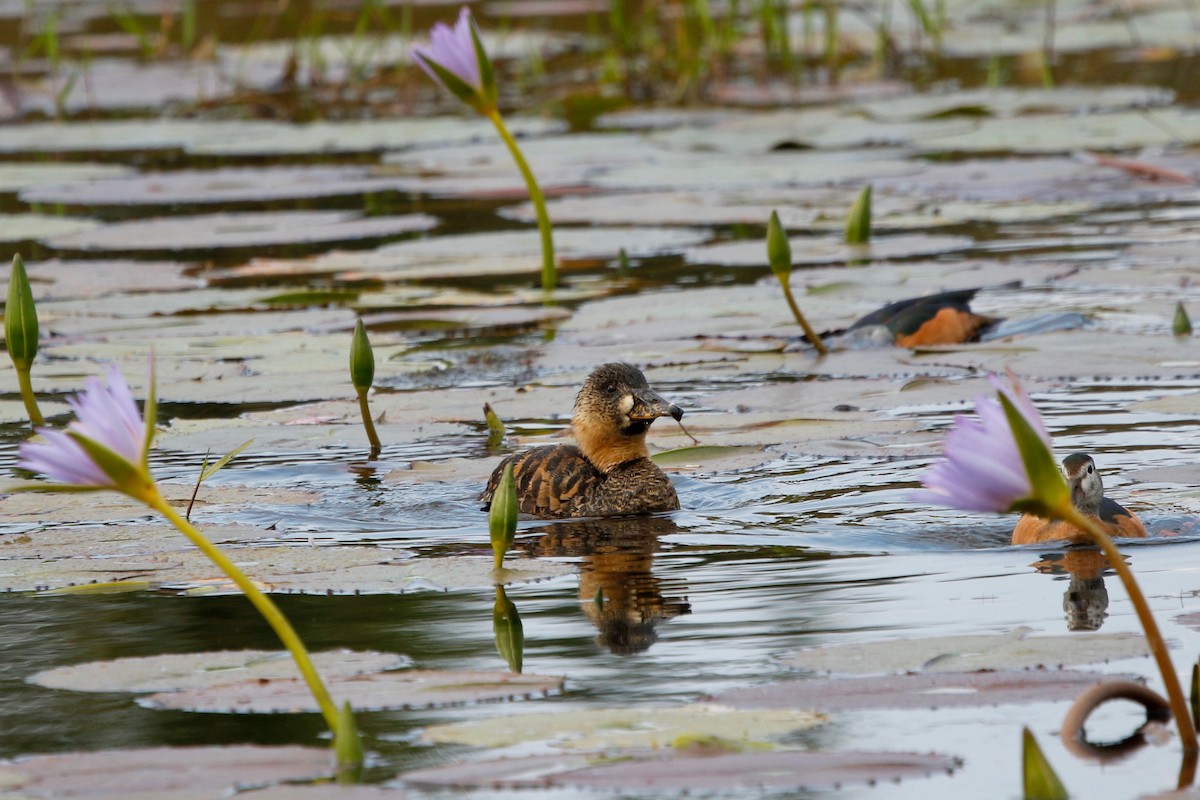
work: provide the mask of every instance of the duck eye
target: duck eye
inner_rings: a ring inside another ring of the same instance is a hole
[[[618,387],[616,383],[611,382],[606,384],[604,388],[604,392],[608,394],[616,394],[618,391]]]
[[[1092,475],[1095,471],[1095,469],[1093,465],[1089,465],[1087,469],[1087,473]]]

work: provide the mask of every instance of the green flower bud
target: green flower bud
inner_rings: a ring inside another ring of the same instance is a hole
[[[512,465],[507,463],[500,481],[492,497],[489,513],[489,528],[494,557],[494,567],[498,570],[502,567],[503,559],[514,539],[519,509]]]
[[[524,641],[523,626],[514,603],[508,599],[502,586],[495,586],[496,595],[493,614],[493,629],[498,652],[513,673],[521,673],[523,665],[523,649]]]
[[[846,244],[857,245],[864,245],[870,242],[871,234],[871,207],[872,187],[868,183],[859,193],[848,214],[845,233]]]
[[[772,211],[768,225],[767,236],[767,252],[769,264],[773,273],[782,280],[791,273],[792,265],[792,255],[789,241],[780,221],[776,211]]]
[[[353,386],[358,392],[363,393],[370,389],[373,382],[375,367],[373,352],[363,322],[359,318],[354,332],[350,352],[350,373]]]
[[[6,345],[11,359],[18,370],[29,371],[38,351],[39,329],[35,303],[23,261],[19,255],[14,255],[13,259],[4,317]]]

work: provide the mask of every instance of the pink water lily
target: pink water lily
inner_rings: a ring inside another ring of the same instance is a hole
[[[975,418],[959,413],[945,441],[945,459],[931,467],[920,479],[926,489],[912,493],[913,500],[974,511],[1006,512],[1038,494],[1006,409],[997,397],[983,395],[975,401]],[[1052,443],[1041,416],[1014,376],[1010,374],[1011,388],[995,374],[990,379],[997,392],[1006,399],[1034,433],[1048,455]]]
[[[431,29],[429,45],[413,45],[412,54],[415,62],[432,78],[482,114],[495,107],[495,83],[490,64],[479,40],[479,33],[469,9],[464,6],[460,11],[458,20],[453,28],[439,22]]]
[[[146,475],[146,455],[149,444],[147,427],[125,380],[118,367],[110,365],[107,371],[107,384],[94,376],[86,379],[84,391],[67,401],[76,417],[64,432],[42,427],[37,430],[43,440],[22,443],[19,448],[18,466],[73,487],[126,490],[126,478],[131,474]],[[96,448],[89,445],[98,445],[109,453],[99,456]]]

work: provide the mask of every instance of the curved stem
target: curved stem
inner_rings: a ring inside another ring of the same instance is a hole
[[[1120,578],[1133,605],[1161,674],[1170,704],[1180,735],[1185,754],[1195,754],[1198,748],[1196,731],[1181,684],[1171,661],[1167,647],[1144,595],[1133,574],[1113,541],[1096,521],[1078,511],[1071,502],[1067,502],[1064,507],[1056,510],[1056,516],[1090,534]]]
[[[30,369],[16,368],[20,393],[26,410],[32,426],[36,427],[44,425],[44,419],[37,404],[35,395],[32,387]]]
[[[376,456],[381,450],[381,443],[376,431],[373,420],[371,416],[368,403],[367,390],[364,389],[357,392],[359,405],[365,431],[372,450],[372,457]]]
[[[551,222],[546,209],[544,197],[537,182],[516,141],[507,128],[498,110],[493,108],[484,113],[492,121],[500,136],[507,146],[527,185],[529,196],[535,208],[541,240],[543,257],[541,279],[543,291],[548,293],[556,286],[556,269]]]
[[[796,303],[789,283],[786,277],[781,276],[780,281],[786,300],[795,318],[802,328],[806,336],[820,355],[828,355],[828,350],[821,338],[809,324]]]
[[[162,497],[154,487],[147,496],[139,498],[152,508],[162,514],[177,528],[236,584],[272,628],[293,657],[303,677],[336,739],[339,731],[339,716],[335,705],[310,658],[305,646],[287,619],[270,598],[263,594],[233,562],[194,526],[180,515]]]

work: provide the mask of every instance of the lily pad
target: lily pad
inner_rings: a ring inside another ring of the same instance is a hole
[[[257,168],[228,168],[209,170],[182,170],[130,175],[65,177],[55,183],[45,179],[20,192],[23,202],[90,206],[192,205],[245,202],[258,202],[360,195],[396,189],[396,182],[363,167],[320,166],[276,166]]]
[[[1047,671],[996,670],[972,672],[927,672],[876,677],[797,680],[728,690],[717,695],[714,702],[742,709],[811,709],[824,712],[849,710],[947,708],[1044,702],[1069,699],[1099,681],[1119,678],[1135,680],[1136,676],[1081,672],[1069,670]]]
[[[593,754],[541,756],[455,764],[411,771],[401,775],[406,784],[428,787],[531,789],[572,788],[658,794],[663,793],[762,792],[767,790],[803,792],[858,783],[894,781],[952,771],[960,764],[956,759],[935,754],[830,752],[826,751],[786,751],[724,754],[648,751],[635,751],[607,760]]]
[[[14,777],[6,782],[6,790],[21,798],[102,798],[128,800],[193,800],[230,794],[245,786],[316,780],[331,776],[330,749],[293,746],[273,747],[239,745],[222,747],[157,748],[66,753],[28,756],[0,763],[0,768]]]
[[[43,186],[71,182],[85,182],[121,178],[134,174],[135,170],[125,165],[89,163],[40,163],[36,162],[24,163],[0,163],[0,192],[17,192]]]
[[[347,700],[356,711],[404,710],[433,708],[538,697],[561,691],[564,678],[498,672],[410,670],[348,677],[342,676],[326,679],[326,685],[339,706]],[[138,700],[146,708],[215,713],[260,713],[264,714],[314,712],[319,710],[306,683],[300,679],[254,680],[227,683],[207,688],[149,695]]]
[[[31,683],[47,688],[92,692],[120,692],[143,693],[181,691],[240,681],[268,681],[300,676],[291,654],[285,651],[243,650],[162,655],[91,662],[40,671],[26,679]],[[323,677],[352,676],[403,668],[411,666],[411,659],[401,654],[339,650],[311,653],[312,662]]]
[[[896,259],[945,254],[970,248],[975,243],[971,238],[958,236],[943,236],[914,234],[875,238],[867,245],[850,245],[840,238],[809,238],[792,240],[793,265],[808,265]],[[761,241],[738,241],[720,243],[691,248],[684,254],[687,261],[694,264],[717,264],[727,266],[767,268],[765,244]]]
[[[737,747],[767,745],[763,740],[822,725],[827,720],[822,715],[790,710],[736,711],[720,707],[691,705],[679,707],[579,709],[570,713],[526,714],[431,726],[424,729],[423,738],[436,744],[461,744],[478,747],[499,748],[545,741],[555,746],[572,750],[639,749],[669,748],[680,738],[694,739],[719,738]]]
[[[428,215],[418,214],[387,217],[362,217],[354,213],[333,211],[279,211],[210,214],[190,217],[163,217],[115,223],[84,232],[39,236],[40,241],[56,249],[78,251],[178,251],[209,249],[261,247],[275,245],[347,242],[375,239],[431,229],[437,221]]]
[[[0,242],[10,243],[24,241],[37,241],[49,238],[82,235],[101,227],[101,223],[91,219],[78,217],[56,216],[30,213],[28,214],[0,214]]]
[[[832,673],[874,673],[916,671],[954,671],[1035,668],[1050,668],[1144,656],[1150,654],[1144,637],[1131,633],[1096,634],[1083,638],[1076,636],[1030,636],[1030,629],[1018,629],[1009,634],[997,636],[962,636],[925,639],[915,638],[811,648],[789,655],[782,662],[789,667]]]

